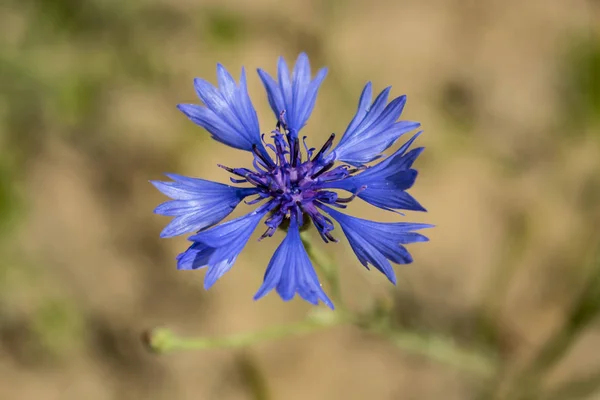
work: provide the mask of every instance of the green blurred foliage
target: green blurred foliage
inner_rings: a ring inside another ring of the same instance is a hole
[[[70,354],[80,344],[85,336],[84,326],[84,322],[80,313],[75,307],[74,303],[63,300],[49,298],[41,304],[32,316],[32,329],[37,339],[46,351],[56,358],[64,357]]]
[[[15,221],[15,218],[18,213],[20,202],[15,185],[13,173],[7,166],[0,164],[0,238],[9,231]]]
[[[205,15],[208,36],[214,40],[218,44],[222,44],[229,45],[241,42],[248,31],[245,26],[246,21],[239,15],[230,11],[219,9],[213,9],[206,12]]]
[[[571,40],[571,45],[566,54],[564,62],[564,89],[563,102],[568,120],[568,124],[573,127],[572,131],[575,135],[578,127],[580,129],[590,123],[596,125],[600,122],[600,39],[597,34]]]
[[[81,126],[92,114],[97,108],[97,104],[98,98],[101,91],[101,81],[92,77],[80,76],[75,75],[67,77],[58,84],[56,88],[57,92],[56,96],[55,109],[53,114],[59,118],[62,126],[69,127]]]

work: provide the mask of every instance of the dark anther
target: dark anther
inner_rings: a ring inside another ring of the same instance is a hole
[[[338,203],[348,203],[352,201],[357,195],[356,194],[352,194],[350,197],[344,198],[339,198],[335,201]]]
[[[338,240],[336,238],[332,236],[330,232],[324,232],[324,234],[331,242],[338,243]]]
[[[262,155],[258,148],[256,144],[253,144],[252,146],[252,150],[255,155],[263,162],[266,167],[271,168],[275,167],[275,166],[272,161],[273,160],[268,159]]]
[[[220,168],[224,169],[229,172],[237,175],[241,176],[243,175],[237,174],[236,174],[232,168],[224,166],[225,165],[217,164]]]
[[[332,168],[334,164],[334,161],[332,161],[324,166],[324,167],[317,172],[311,176],[311,179],[315,179],[321,175],[325,172]]]
[[[291,163],[292,167],[296,167],[298,162],[300,158],[299,156],[300,154],[299,142],[298,138],[294,138],[292,149],[291,159]]]
[[[360,171],[366,170],[369,167],[363,166],[347,170],[349,174],[353,174]]]
[[[259,195],[257,197],[249,201],[248,200],[244,200],[244,203],[248,205],[252,205],[257,203],[263,200],[264,198],[263,196]]]
[[[285,121],[285,115],[286,111],[284,110],[283,109],[280,113],[279,118],[276,125],[276,129],[280,131],[281,132],[282,128],[285,132],[287,129],[287,125]]]
[[[265,190],[268,190],[268,187],[262,182],[257,179],[256,178],[256,177],[250,174],[248,174],[244,177],[248,180],[248,182],[256,186]]]
[[[330,148],[335,138],[335,133],[332,133],[329,138],[324,144],[317,154],[313,157],[312,161],[313,161],[317,160],[320,156]]]
[[[259,242],[268,237],[272,237],[276,229],[271,228],[267,228],[267,230],[260,236],[258,240]]]
[[[317,228],[317,230],[324,242],[327,243],[331,242],[338,243],[338,240],[334,237],[332,236],[330,232],[326,231],[322,231],[322,230]]]
[[[248,179],[248,175],[252,173],[253,172],[245,168],[243,168],[233,169],[217,163],[218,167],[222,168],[231,173],[238,176]]]

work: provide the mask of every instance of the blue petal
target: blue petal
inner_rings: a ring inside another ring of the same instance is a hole
[[[209,131],[214,139],[235,148],[250,151],[255,144],[261,151],[265,152],[261,139],[257,115],[248,95],[245,72],[242,68],[239,86],[229,73],[222,65],[217,64],[217,74],[219,88],[200,78],[194,79],[194,85],[198,96],[206,106],[202,106],[191,104],[179,104],[178,108],[193,122]]]
[[[157,214],[176,217],[164,228],[160,236],[164,238],[180,235],[189,232],[201,230],[216,224],[232,212],[239,203],[244,198],[257,192],[257,188],[239,188],[201,179],[186,177],[174,174],[165,174],[174,182],[150,181],[156,188],[166,195],[174,199],[161,204],[153,211]]]
[[[260,77],[267,92],[269,103],[278,121],[281,113],[285,111],[284,118],[288,128],[293,137],[296,137],[301,128],[305,125],[314,107],[318,91],[321,84],[327,73],[327,68],[320,69],[315,77],[311,82],[311,70],[308,57],[305,53],[301,53],[297,60],[291,77],[286,63],[284,59],[280,58],[278,64],[278,83],[271,76],[261,69],[257,70]]]
[[[423,212],[427,211],[415,198],[408,193],[404,191],[377,189],[373,188],[360,193],[358,197],[377,207],[390,211],[399,210],[419,211]]]
[[[194,243],[184,252],[177,256],[177,269],[182,270],[193,270],[205,267],[208,263],[210,258],[214,251],[214,249],[204,245],[201,243]]]
[[[320,187],[342,189],[354,193],[358,193],[358,197],[378,207],[388,210],[398,209],[418,211],[425,211],[427,210],[405,191],[413,186],[418,174],[416,170],[411,168],[415,160],[425,148],[417,148],[407,152],[407,150],[421,132],[418,132],[390,157],[361,173],[342,180],[325,183]]]
[[[288,301],[294,298],[296,292],[305,300],[313,304],[317,305],[320,300],[333,310],[334,307],[331,301],[323,291],[300,237],[298,225],[295,218],[292,218],[290,224],[287,235],[275,252],[269,264],[264,277],[264,282],[254,297],[255,301],[259,299],[275,288],[283,301]]]
[[[320,206],[339,223],[359,261],[368,269],[368,264],[372,265],[384,274],[392,283],[396,284],[396,277],[390,261],[399,264],[407,264],[413,261],[411,256],[403,244],[428,241],[427,237],[411,231],[432,227],[433,225],[413,223],[384,223],[366,220],[346,215],[326,206]]]
[[[386,104],[391,87],[386,88],[380,93],[371,106],[369,106],[372,96],[372,86],[370,82],[365,85],[361,95],[357,111],[354,117],[334,151],[336,159],[355,166],[359,166],[375,160],[401,136],[406,133],[419,127],[421,123],[408,121],[397,121],[400,117],[406,102],[406,96],[401,96]]]
[[[243,249],[259,222],[271,208],[267,204],[246,215],[193,235],[188,239],[196,243],[184,253],[178,257],[178,269],[196,269],[208,265],[208,269],[203,286],[208,289],[226,272],[230,269]]]

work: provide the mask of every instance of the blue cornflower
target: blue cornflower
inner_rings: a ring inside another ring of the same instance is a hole
[[[403,245],[428,240],[424,235],[414,232],[432,225],[412,223],[381,223],[353,217],[332,208],[345,209],[347,203],[357,197],[377,207],[388,210],[425,210],[407,191],[414,183],[418,172],[411,166],[424,148],[408,149],[420,133],[416,134],[392,155],[373,166],[365,165],[382,157],[382,153],[406,133],[420,127],[418,122],[399,121],[407,96],[400,96],[388,102],[390,87],[385,88],[372,103],[372,84],[367,82],[361,94],[357,111],[338,144],[333,147],[334,133],[318,151],[307,146],[305,137],[300,142],[299,133],[306,123],[315,105],[318,90],[328,71],[323,67],[312,80],[308,57],[303,52],[298,58],[291,75],[283,58],[279,59],[277,81],[260,68],[258,73],[266,89],[270,106],[275,114],[276,124],[268,142],[260,131],[257,116],[248,94],[244,68],[238,85],[222,64],[217,65],[218,88],[198,77],[194,82],[196,93],[205,105],[181,104],[177,107],[194,123],[204,128],[217,140],[232,147],[250,152],[253,156],[253,169],[220,166],[235,176],[231,181],[247,187],[237,187],[200,179],[167,174],[173,181],[152,181],[159,190],[173,199],[157,207],[155,213],[175,217],[162,231],[161,238],[196,231],[189,239],[193,244],[176,258],[178,269],[189,270],[207,267],[204,286],[207,290],[232,266],[263,217],[267,228],[261,238],[271,237],[284,221],[287,226],[287,235],[275,252],[267,268],[262,285],[254,297],[258,300],[274,288],[285,301],[291,300],[297,293],[308,302],[318,304],[319,300],[333,309],[333,304],[323,290],[300,237],[300,228],[310,219],[325,242],[338,242],[331,233],[334,229],[333,218],[340,225],[357,257],[364,266],[373,265],[393,283],[397,281],[390,261],[399,264],[412,263],[412,258]],[[242,200],[247,204],[262,204],[246,215],[218,225]],[[348,197],[341,197],[334,189],[350,192]]]

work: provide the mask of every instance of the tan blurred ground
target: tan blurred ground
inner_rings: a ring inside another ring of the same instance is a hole
[[[195,101],[192,80],[196,75],[215,82],[215,64],[222,61],[235,75],[246,66],[252,98],[265,132],[274,122],[254,68],[262,67],[273,73],[279,54],[291,61],[301,50],[307,51],[315,68],[328,65],[329,73],[306,131],[316,147],[332,132],[342,133],[353,115],[362,85],[370,79],[377,90],[393,84],[393,95],[408,94],[404,118],[421,121],[425,132],[418,142],[428,148],[417,164],[421,174],[412,193],[430,211],[426,214],[408,213],[406,220],[434,223],[430,243],[410,246],[416,263],[398,269],[398,318],[416,319],[421,327],[453,334],[468,346],[476,328],[467,317],[482,304],[492,304],[495,324],[505,333],[507,366],[527,359],[564,319],[566,309],[585,278],[583,267],[599,224],[600,150],[596,125],[574,123],[564,107],[562,61],[573,42],[594,34],[599,3],[580,0],[383,1],[166,1],[148,0],[124,4],[113,2],[54,2],[67,10],[84,9],[84,24],[98,26],[90,33],[72,34],[48,6],[35,2],[9,2],[0,16],[3,62],[25,82],[0,102],[1,118],[9,122],[16,102],[25,106],[23,131],[6,122],[0,135],[5,158],[21,165],[15,180],[21,206],[1,245],[2,263],[0,286],[0,399],[72,400],[135,399],[252,399],[252,371],[258,371],[271,399],[471,399],[482,388],[479,378],[411,354],[350,327],[255,346],[247,350],[216,350],[156,356],[145,353],[138,336],[148,327],[167,326],[184,335],[237,333],[302,318],[311,307],[298,300],[285,304],[273,294],[256,303],[251,300],[281,234],[259,245],[252,241],[233,268],[209,293],[202,289],[203,272],[176,272],[174,257],[187,246],[184,238],[162,240],[157,236],[168,219],[151,214],[154,207],[165,199],[147,181],[160,178],[162,171],[226,181],[229,176],[215,164],[249,164],[249,157],[215,143],[178,113],[174,104]],[[363,269],[343,242],[328,247],[341,267],[345,299],[355,309],[368,304],[375,295],[390,295],[384,276]],[[587,332],[548,379],[550,383],[600,367],[598,324]],[[362,216],[381,220],[402,220],[357,201],[349,208]],[[83,112],[78,80],[92,81],[96,90]],[[30,104],[31,96],[40,96],[39,104]],[[13,80],[7,66],[3,78]]]

